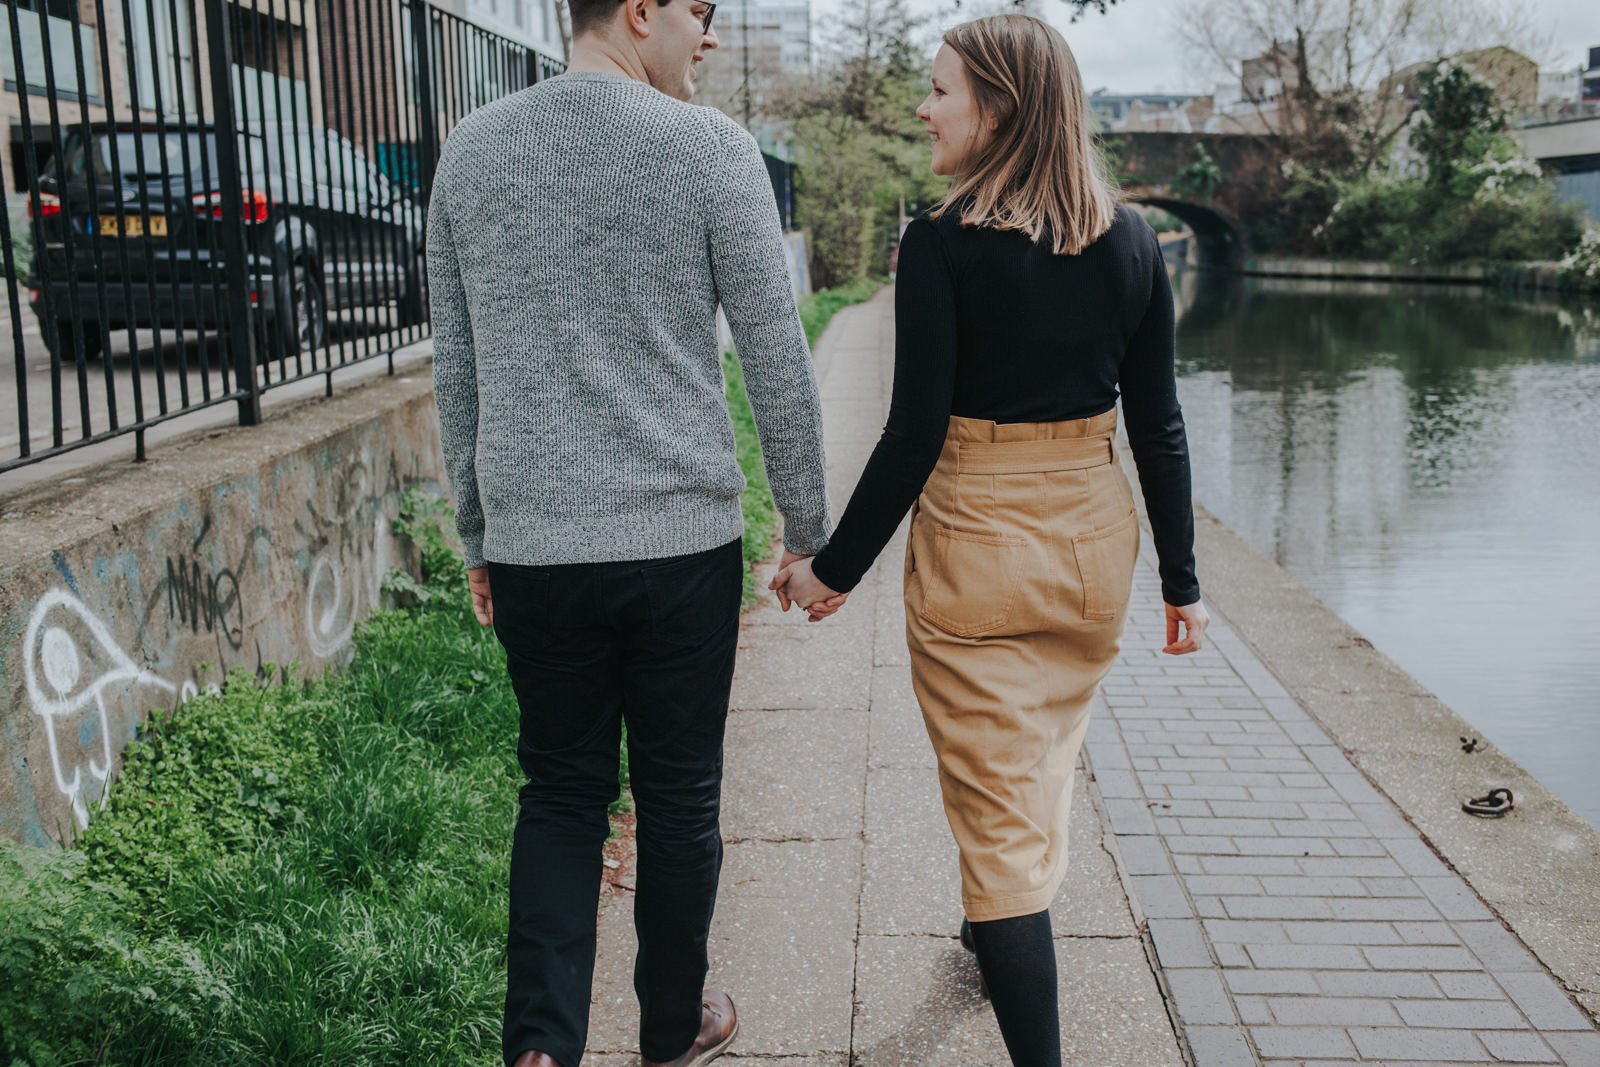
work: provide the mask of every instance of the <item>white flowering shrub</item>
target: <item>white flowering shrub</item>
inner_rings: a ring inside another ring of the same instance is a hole
[[[1600,286],[1600,228],[1591,226],[1586,231],[1581,241],[1559,264],[1559,274],[1565,280],[1593,286]]]

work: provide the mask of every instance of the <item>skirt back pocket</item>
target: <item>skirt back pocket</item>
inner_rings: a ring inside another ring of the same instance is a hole
[[[1018,593],[1025,547],[1024,538],[1003,535],[971,533],[936,525],[934,532],[934,560],[917,562],[925,585],[921,614],[928,622],[957,637],[975,637],[1004,627],[1012,617]]]

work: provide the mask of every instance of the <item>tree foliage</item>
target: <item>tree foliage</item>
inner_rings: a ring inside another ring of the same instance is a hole
[[[1496,137],[1505,130],[1505,120],[1496,101],[1493,88],[1458,63],[1443,62],[1419,74],[1420,97],[1418,114],[1412,126],[1410,141],[1425,159],[1429,184],[1448,187],[1463,165],[1471,165],[1485,158]]]
[[[930,174],[925,130],[914,112],[927,90],[928,44],[924,21],[911,13],[906,0],[866,0],[844,8],[817,78],[790,95],[786,109],[792,123],[798,162],[797,195],[802,221],[811,234],[816,282],[823,287],[842,285],[886,270],[888,249],[897,236],[901,201],[909,213],[930,205],[945,191],[946,182]]]
[[[1335,254],[1388,259],[1405,263],[1437,263],[1466,260],[1506,261],[1558,259],[1579,243],[1581,231],[1577,209],[1561,203],[1536,162],[1526,158],[1508,135],[1492,88],[1460,65],[1446,60],[1419,73],[1419,107],[1410,131],[1410,143],[1426,163],[1423,176],[1402,175],[1389,168],[1331,182],[1306,176],[1290,186],[1315,187],[1334,201],[1311,237],[1322,250]]]

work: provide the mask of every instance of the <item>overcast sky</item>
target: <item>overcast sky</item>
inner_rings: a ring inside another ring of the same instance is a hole
[[[1044,13],[1064,34],[1076,55],[1087,89],[1105,88],[1114,92],[1185,91],[1211,91],[1213,78],[1204,66],[1188,62],[1173,25],[1176,0],[1121,0],[1103,16],[1091,13],[1070,24],[1070,8],[1059,0],[1044,0]],[[1557,61],[1547,66],[1573,69],[1586,59],[1588,45],[1600,46],[1600,4],[1593,0],[1500,0],[1532,9],[1534,28],[1559,43],[1556,56],[1538,58]],[[962,20],[948,0],[909,0],[915,12],[935,16],[935,25],[944,26]],[[814,22],[819,22],[857,0],[813,0]]]

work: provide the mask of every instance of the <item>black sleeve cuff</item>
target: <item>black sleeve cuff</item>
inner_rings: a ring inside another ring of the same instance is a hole
[[[1197,582],[1180,586],[1173,586],[1163,582],[1162,587],[1163,599],[1166,604],[1177,607],[1189,606],[1200,601],[1201,597]]]
[[[813,575],[826,586],[838,593],[851,593],[860,582],[863,575],[850,575],[835,571],[835,561],[826,547],[822,552],[813,558],[812,563]]]

